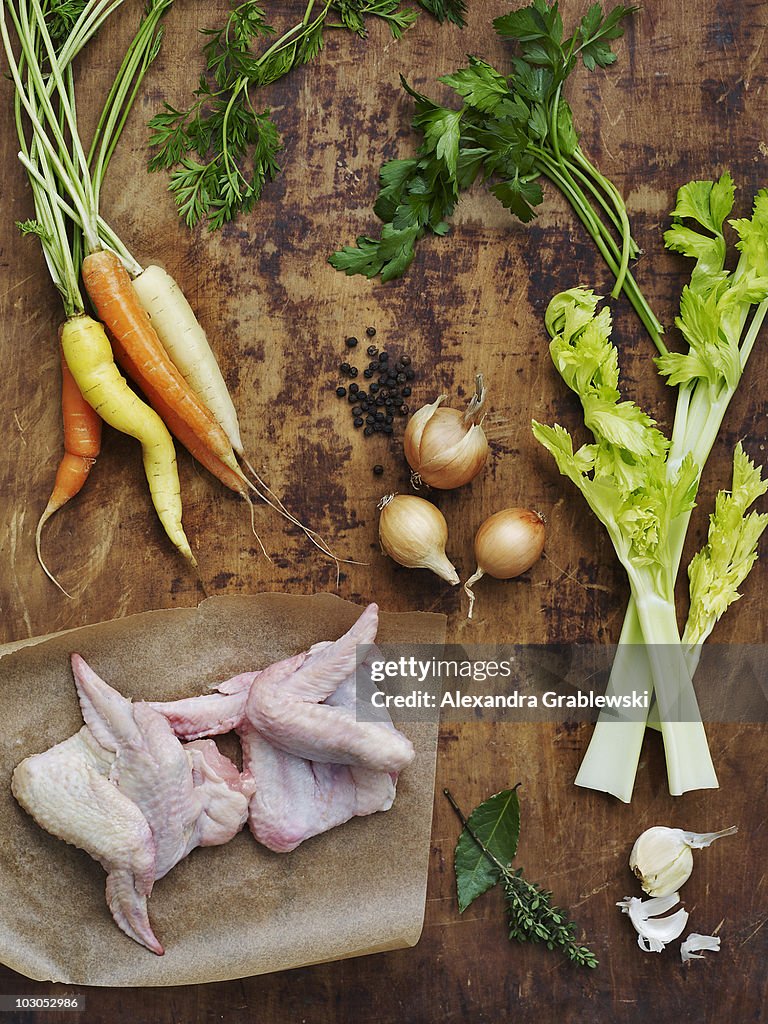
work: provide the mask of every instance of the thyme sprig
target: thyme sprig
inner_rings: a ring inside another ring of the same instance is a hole
[[[479,895],[500,881],[503,889],[509,929],[509,938],[518,942],[542,942],[550,949],[560,949],[575,964],[590,968],[598,966],[598,959],[588,947],[576,941],[575,925],[569,918],[567,912],[552,903],[553,893],[526,879],[521,868],[512,870],[510,862],[516,851],[519,828],[519,807],[515,788],[493,796],[482,804],[467,818],[447,788],[443,791],[464,828],[456,849],[456,872],[460,909],[464,909]],[[467,855],[470,846],[480,850],[487,864],[478,870],[477,859]]]

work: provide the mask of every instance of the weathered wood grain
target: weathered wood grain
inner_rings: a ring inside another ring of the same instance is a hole
[[[445,610],[455,641],[614,641],[628,592],[608,540],[529,435],[530,418],[576,424],[576,409],[550,365],[541,317],[552,292],[579,282],[609,292],[609,275],[562,199],[550,187],[539,218],[524,228],[480,189],[462,202],[447,240],[426,240],[405,280],[386,286],[336,274],[325,262],[331,250],[376,226],[371,210],[381,158],[408,151],[410,108],[398,84],[398,72],[434,94],[434,77],[458,66],[467,50],[500,62],[505,55],[489,24],[507,5],[473,0],[466,33],[422,19],[398,44],[375,26],[368,42],[333,36],[318,61],[272,88],[269,98],[285,135],[284,172],[253,213],[214,235],[181,227],[161,177],[145,175],[146,121],[163,99],[183,103],[199,68],[197,28],[220,21],[225,4],[180,4],[170,13],[163,53],[152,71],[109,175],[103,208],[140,260],[161,262],[179,279],[214,341],[240,411],[246,444],[274,489],[341,552],[371,564],[344,568],[339,594],[397,609]],[[762,1020],[768,909],[765,886],[766,734],[760,727],[711,728],[722,789],[673,801],[667,796],[658,736],[648,737],[632,807],[572,787],[589,727],[465,725],[442,729],[437,793],[447,784],[467,808],[499,788],[522,780],[523,826],[519,862],[572,909],[602,961],[596,972],[577,971],[543,950],[508,945],[498,895],[487,895],[459,919],[454,903],[452,861],[457,825],[442,796],[436,796],[431,874],[424,937],[413,950],[199,989],[88,993],[88,1024],[285,1021],[425,1024],[440,1021],[597,1021]],[[266,509],[258,510],[258,530],[274,561],[260,558],[244,507],[180,455],[186,527],[200,562],[199,578],[177,559],[154,519],[134,443],[106,430],[104,452],[83,494],[51,523],[44,542],[49,563],[76,598],[67,602],[43,577],[34,558],[33,528],[51,485],[59,448],[55,332],[60,312],[34,241],[19,242],[11,223],[31,212],[9,120],[10,87],[1,80],[0,195],[0,382],[5,443],[0,465],[1,639],[9,640],[152,608],[194,604],[205,593],[332,589],[336,571]],[[768,9],[761,3],[647,1],[632,22],[613,69],[575,76],[567,91],[586,149],[627,198],[636,237],[645,251],[636,274],[662,321],[671,326],[687,267],[662,251],[661,236],[677,185],[730,168],[739,186],[738,214],[768,180],[765,45]],[[471,569],[473,531],[487,514],[506,505],[527,504],[546,512],[550,525],[546,556],[523,581],[479,583],[477,619],[469,625],[459,595],[432,576],[398,569],[377,551],[375,501],[383,493],[408,487],[397,439],[363,441],[331,390],[347,333],[361,334],[374,324],[377,343],[409,352],[421,372],[411,404],[418,407],[442,391],[460,395],[480,370],[490,382],[493,410],[508,422],[488,472],[470,487],[437,499],[450,524],[449,552],[465,577]],[[625,861],[636,834],[655,823],[706,829],[739,823],[740,836],[701,854],[684,896],[697,931],[722,926],[723,950],[715,962],[682,968],[675,955],[643,956],[614,902],[635,889]],[[732,445],[741,436],[752,456],[764,461],[766,351],[760,345],[728,416],[722,441],[707,467],[689,549],[701,543],[713,493],[727,479]],[[621,300],[615,312],[627,390],[669,423],[673,404],[654,374],[651,348],[629,306]],[[767,569],[758,564],[741,601],[716,630],[719,641],[766,642]],[[130,28],[127,12],[94,44],[81,86],[86,115],[93,115]],[[3,991],[50,992],[0,969]],[[287,24],[301,4],[272,5]],[[586,5],[563,0],[567,22]]]

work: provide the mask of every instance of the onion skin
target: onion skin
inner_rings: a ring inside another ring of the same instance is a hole
[[[399,564],[407,568],[427,568],[452,585],[459,584],[459,578],[455,568],[444,552],[449,532],[445,518],[437,507],[417,495],[390,495],[380,503],[379,539],[383,551]]]
[[[544,548],[546,533],[544,522],[540,514],[533,510],[514,507],[492,514],[480,527],[475,537],[474,548],[477,563],[486,575],[503,580],[517,577],[529,569],[540,558]]]
[[[433,488],[447,490],[462,486],[468,483],[482,471],[489,454],[488,442],[481,425],[467,418],[467,414],[458,410],[440,407],[446,396],[442,395],[433,403],[424,407],[411,417],[404,436],[404,449],[406,458],[411,468],[422,482]]]
[[[498,579],[512,579],[522,574],[536,562],[543,552],[546,534],[543,517],[535,510],[513,507],[493,514],[481,525],[476,534],[474,545],[477,569],[464,585],[464,589],[469,599],[468,618],[472,619],[475,600],[472,585],[485,575]]]

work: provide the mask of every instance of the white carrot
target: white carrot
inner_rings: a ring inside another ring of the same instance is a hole
[[[227,387],[205,333],[177,283],[166,271],[157,266],[148,266],[132,283],[142,306],[146,311],[159,338],[174,363],[191,388],[207,407],[226,434],[235,452],[242,456],[243,448],[237,415]]]

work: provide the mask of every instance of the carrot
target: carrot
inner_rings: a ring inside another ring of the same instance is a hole
[[[213,454],[232,469],[238,471],[237,462],[229,440],[210,412],[190,389],[164,349],[146,313],[140,305],[129,276],[118,256],[110,250],[98,250],[90,253],[82,263],[82,278],[89,296],[101,320],[130,356],[139,374],[142,390],[148,381],[156,393],[161,393],[169,406],[175,410]]]
[[[103,326],[84,314],[77,314],[68,319],[62,330],[61,342],[67,364],[83,396],[105,422],[124,433],[134,437],[141,443],[145,470],[154,506],[166,533],[177,548],[192,564],[196,563],[181,524],[182,511],[175,450],[172,440],[160,417],[133,392],[118,370]]]
[[[50,517],[81,490],[100,451],[102,420],[83,397],[68,367],[60,345],[62,380],[61,399],[64,441],[64,453],[59,465],[51,495],[38,523],[36,531],[36,548],[38,560],[45,573],[62,590],[61,586],[49,571],[42,558],[41,551],[41,536],[43,527]],[[60,339],[63,327],[59,331]]]
[[[223,428],[235,452],[242,456],[243,448],[237,415],[232,399],[204,330],[176,281],[164,270],[157,266],[148,266],[132,282],[140,303],[148,315],[161,343],[188,384]]]
[[[129,377],[142,386],[146,398],[171,432],[203,466],[222,483],[250,503],[250,497],[247,490],[247,481],[240,471],[236,472],[214,455],[199,439],[189,426],[170,405],[159,391],[148,381],[141,382],[139,372],[121,342],[107,333],[117,362]]]

